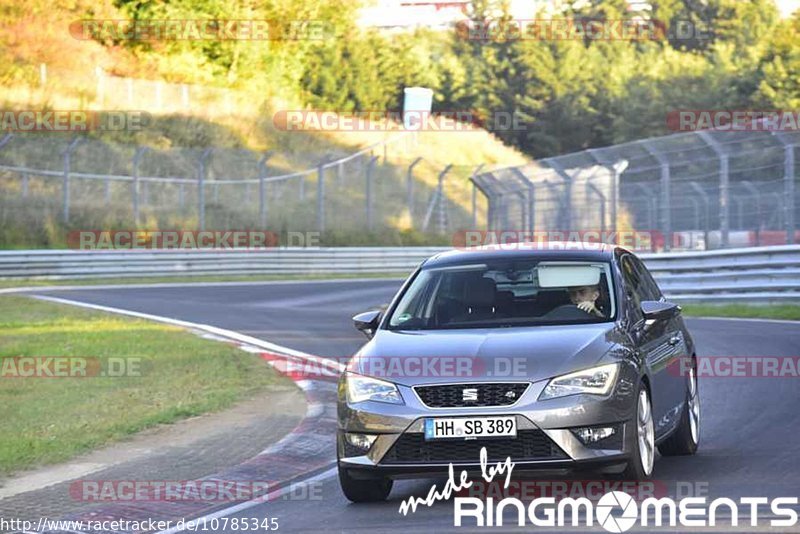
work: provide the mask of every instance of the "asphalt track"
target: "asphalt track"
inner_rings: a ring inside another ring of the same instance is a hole
[[[40,294],[175,318],[230,329],[308,353],[329,357],[344,357],[354,352],[364,341],[363,336],[351,327],[351,315],[388,302],[399,286],[399,280],[374,280],[354,281],[202,285],[204,286],[113,288],[36,292]],[[657,458],[654,478],[674,496],[683,497],[689,490],[710,497],[797,497],[800,493],[800,379],[756,377],[744,378],[702,378],[700,383],[703,412],[700,450],[695,457]],[[308,531],[347,532],[358,530],[377,532],[441,531],[453,528],[453,504],[441,503],[404,517],[397,512],[401,501],[413,495],[424,497],[435,480],[396,482],[388,503],[351,505],[340,492],[335,475],[322,479],[313,499],[285,499],[263,503],[231,515],[231,517],[277,517],[281,531],[294,532]],[[785,322],[703,319],[687,319],[701,356],[797,356],[800,349],[800,325]],[[738,533],[755,530],[739,526]]]

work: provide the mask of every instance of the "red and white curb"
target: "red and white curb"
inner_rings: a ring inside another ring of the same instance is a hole
[[[341,363],[308,354],[226,329],[149,314],[55,297],[36,295],[36,299],[150,320],[185,328],[205,338],[231,343],[246,351],[257,354],[279,372],[290,378],[305,394],[308,406],[304,419],[286,436],[251,459],[217,474],[190,482],[195,485],[204,481],[215,481],[238,484],[247,488],[254,481],[267,481],[265,492],[249,495],[249,499],[236,502],[181,501],[148,500],[147,496],[132,503],[113,502],[70,514],[64,520],[83,521],[113,520],[144,521],[156,517],[160,520],[172,520],[173,524],[182,519],[208,519],[226,516],[280,497],[299,484],[307,484],[335,475],[335,452],[337,377],[345,368]],[[305,374],[288,371],[309,366],[328,370],[327,374],[309,379]],[[175,527],[160,534],[173,534],[187,527]]]

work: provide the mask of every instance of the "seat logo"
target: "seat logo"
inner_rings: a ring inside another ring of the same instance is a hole
[[[462,401],[478,401],[478,388],[466,388],[462,390]]]

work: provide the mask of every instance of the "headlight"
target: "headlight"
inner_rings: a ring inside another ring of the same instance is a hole
[[[356,403],[368,400],[397,404],[404,404],[397,387],[393,383],[352,373],[346,373],[346,387],[348,403]]]
[[[616,381],[618,370],[618,363],[599,366],[553,378],[539,396],[539,400],[543,400],[577,394],[587,394],[606,395],[611,391]]]

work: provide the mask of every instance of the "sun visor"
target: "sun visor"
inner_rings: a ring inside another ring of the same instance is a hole
[[[557,264],[539,263],[537,267],[538,280],[540,288],[547,288],[589,286],[598,285],[600,281],[601,270],[599,267],[590,265],[573,265]]]

